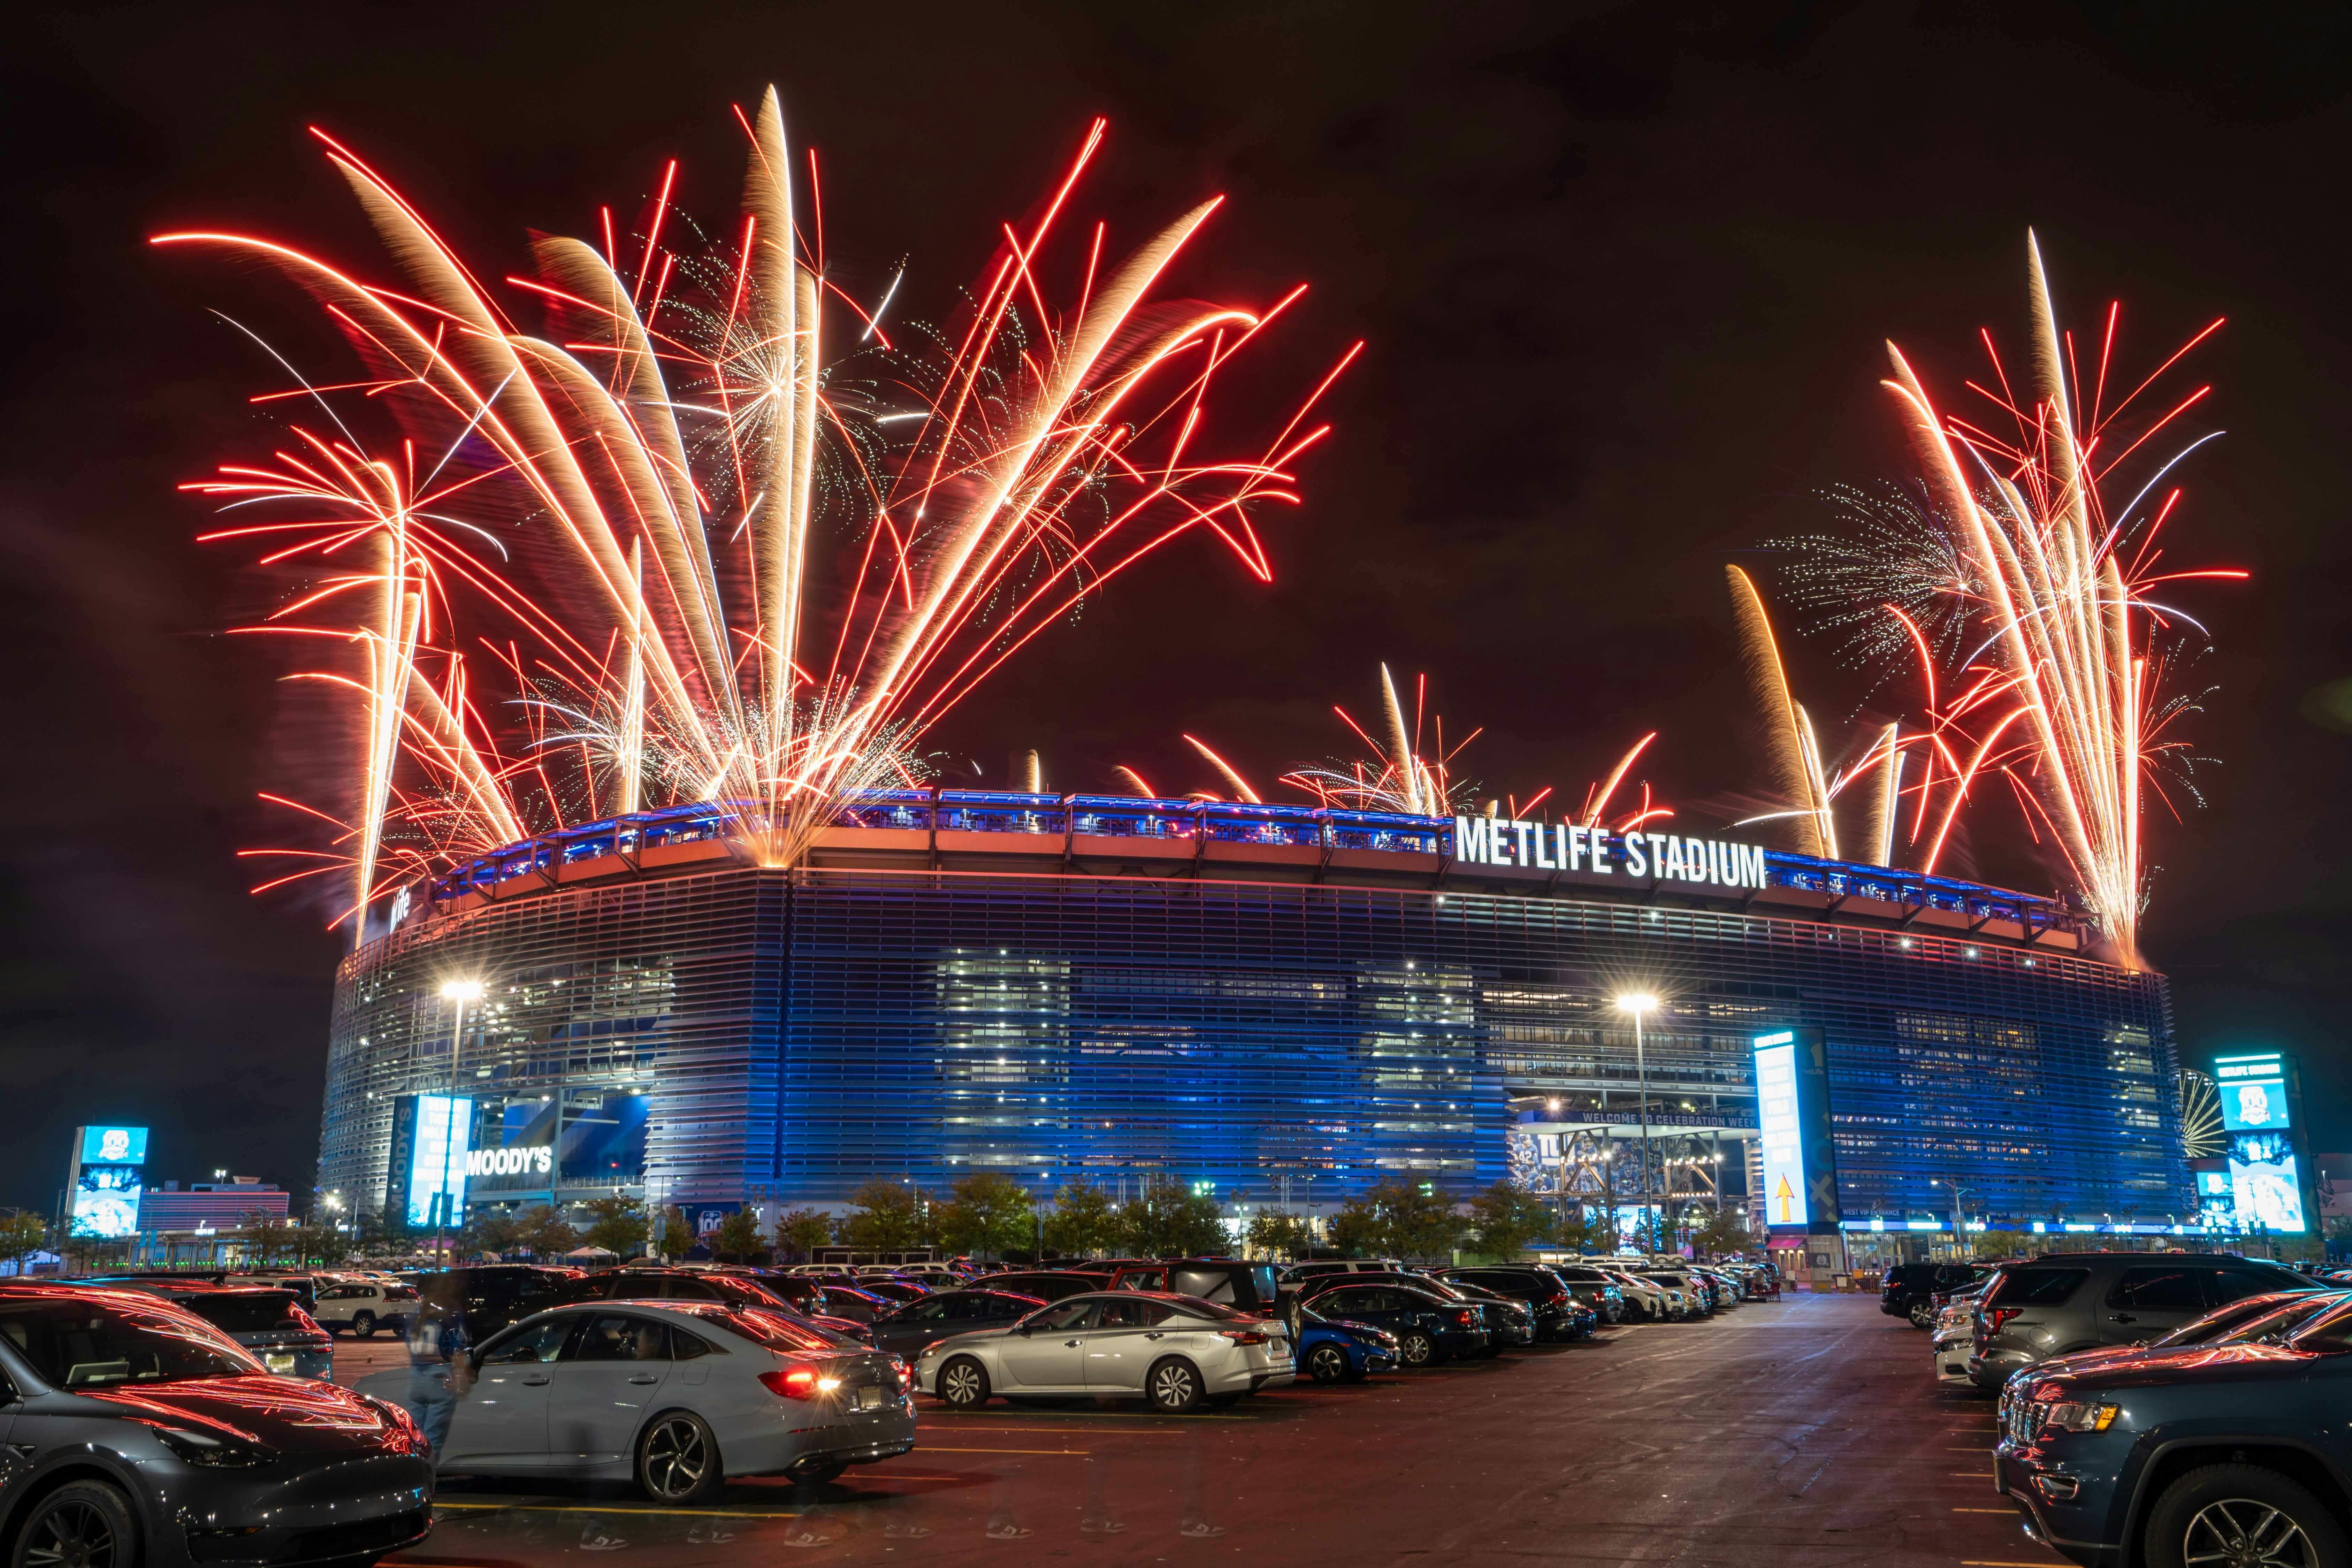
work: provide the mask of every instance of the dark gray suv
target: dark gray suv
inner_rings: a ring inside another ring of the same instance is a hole
[[[2104,1346],[2126,1345],[2156,1338],[2216,1308],[2257,1293],[2324,1289],[2324,1284],[2280,1265],[2225,1254],[2055,1253],[2004,1269],[1977,1300],[1973,1317],[1974,1348],[1968,1363],[1970,1378],[1980,1389],[1998,1390],[2011,1374],[2057,1356]]]

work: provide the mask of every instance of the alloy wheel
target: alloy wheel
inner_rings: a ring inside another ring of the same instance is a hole
[[[1315,1381],[1326,1383],[1339,1381],[1344,1378],[1349,1369],[1348,1356],[1338,1347],[1328,1343],[1317,1346],[1308,1358],[1308,1370]]]
[[[36,1522],[23,1559],[27,1568],[114,1568],[117,1553],[115,1532],[100,1510],[89,1503],[73,1500],[52,1508]]]
[[[1415,1331],[1402,1335],[1400,1345],[1400,1356],[1405,1364],[1416,1367],[1425,1365],[1433,1358],[1434,1349],[1433,1342],[1424,1334]]]
[[[2220,1568],[2317,1568],[2318,1556],[2308,1536],[2294,1518],[2271,1504],[2246,1499],[2226,1499],[2208,1504],[2189,1521],[2182,1554],[2187,1564]]]
[[[1191,1368],[1180,1363],[1169,1362],[1156,1368],[1151,1374],[1150,1394],[1152,1404],[1165,1410],[1179,1411],[1189,1409],[1196,1402],[1199,1384]]]
[[[940,1385],[942,1397],[951,1405],[972,1405],[981,1403],[984,1397],[984,1375],[977,1365],[966,1360],[959,1360],[949,1364],[940,1374]]]
[[[644,1467],[646,1487],[665,1500],[690,1497],[700,1485],[709,1465],[709,1450],[698,1424],[683,1416],[673,1416],[658,1424],[646,1439]]]

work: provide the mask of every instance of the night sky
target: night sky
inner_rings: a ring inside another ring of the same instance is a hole
[[[1163,555],[1039,642],[933,738],[1000,784],[1008,751],[1037,746],[1053,789],[1099,788],[1126,762],[1166,791],[1211,786],[1177,737],[1201,734],[1256,778],[1349,749],[1329,705],[1372,706],[1379,661],[1427,678],[1451,736],[1486,726],[1458,766],[1499,792],[1582,791],[1634,737],[1660,729],[1647,778],[1702,831],[1760,792],[1721,567],[1825,520],[1821,488],[1913,471],[1881,376],[1885,338],[1899,341],[1948,405],[1984,363],[1977,330],[2022,344],[2025,230],[2039,232],[2063,312],[2083,329],[2123,300],[2122,365],[2147,370],[2216,314],[2231,322],[2175,379],[2217,391],[2185,429],[2229,431],[2191,461],[2168,562],[2250,566],[2253,583],[2183,591],[2216,641],[2193,679],[2220,689],[2195,727],[2209,807],[2151,827],[2150,957],[2172,974],[2183,1054],[2274,1045],[2304,1055],[2319,1148],[2352,1141],[2346,800],[2352,752],[2352,531],[2345,519],[2352,12],[2197,5],[1374,6],[467,6],[75,7],[70,20],[18,19],[0,81],[7,192],[0,516],[9,718],[0,942],[0,1204],[53,1205],[74,1124],[114,1120],[154,1126],[150,1179],[205,1180],[216,1165],[307,1190],[313,1173],[331,972],[342,944],[301,898],[251,898],[237,848],[289,838],[255,798],[302,761],[268,652],[222,633],[255,607],[238,554],[193,544],[209,514],[174,487],[272,438],[244,398],[275,384],[207,307],[253,310],[264,327],[314,319],[290,287],[143,243],[164,228],[230,226],[286,235],[384,280],[393,269],[303,128],[319,123],[384,169],[488,277],[528,270],[530,230],[589,234],[599,203],[640,211],[672,154],[686,161],[678,204],[719,228],[732,225],[743,149],[728,106],[778,83],[795,137],[822,153],[829,259],[866,300],[912,258],[898,310],[941,319],[1101,113],[1111,133],[1079,205],[1129,245],[1210,193],[1233,198],[1176,282],[1188,293],[1264,303],[1300,279],[1310,296],[1255,364],[1271,403],[1303,388],[1358,337],[1370,347],[1328,406],[1337,430],[1303,470],[1307,506],[1265,518],[1277,580],[1261,586],[1206,545]],[[1991,880],[2048,889],[2011,809],[1980,806],[1964,864]],[[1865,694],[1828,638],[1790,637],[1800,696],[1841,721]]]

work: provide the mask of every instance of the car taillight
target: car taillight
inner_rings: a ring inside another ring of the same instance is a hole
[[[1993,1307],[1981,1310],[1978,1315],[1975,1328],[1977,1339],[1980,1342],[1999,1332],[2003,1326],[2021,1314],[2022,1309],[2016,1307]]]
[[[759,1375],[759,1381],[781,1396],[799,1400],[812,1399],[838,1388],[838,1379],[821,1375],[814,1369],[805,1366],[773,1369]]]
[[[1267,1342],[1267,1337],[1265,1333],[1252,1330],[1229,1330],[1220,1331],[1220,1335],[1238,1345],[1261,1345]]]
[[[321,1334],[325,1332],[312,1317],[298,1305],[289,1307],[289,1316],[296,1327],[310,1334]]]
[[[1477,1322],[1477,1315],[1475,1310],[1465,1309],[1457,1311],[1454,1315],[1455,1321],[1462,1327],[1473,1327]]]

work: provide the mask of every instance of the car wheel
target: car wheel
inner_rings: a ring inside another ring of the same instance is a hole
[[[1402,1364],[1408,1367],[1423,1367],[1433,1363],[1437,1358],[1437,1349],[1433,1341],[1424,1332],[1415,1330],[1409,1330],[1399,1336],[1399,1358]]]
[[[1915,1328],[1925,1330],[1931,1327],[1934,1320],[1934,1310],[1930,1302],[1923,1300],[1914,1301],[1908,1309],[1908,1320]]]
[[[1318,1345],[1307,1354],[1307,1368],[1313,1380],[1319,1384],[1333,1384],[1346,1379],[1349,1371],[1349,1360],[1344,1351],[1336,1345],[1326,1343]]]
[[[113,1486],[93,1480],[69,1483],[44,1498],[28,1512],[17,1532],[10,1560],[12,1568],[133,1568],[142,1560],[137,1528],[129,1498]]]
[[[1202,1403],[1202,1384],[1198,1372],[1189,1362],[1171,1356],[1154,1364],[1145,1377],[1145,1391],[1148,1401],[1156,1409],[1168,1414],[1190,1413]]]
[[[350,1331],[356,1338],[363,1340],[372,1338],[376,1329],[376,1319],[373,1313],[362,1310],[354,1314],[349,1324]]]
[[[708,1426],[698,1417],[685,1411],[672,1411],[655,1419],[638,1443],[636,1475],[641,1490],[652,1501],[675,1505],[699,1501],[716,1493],[723,1484],[724,1475],[716,1441]]]
[[[2182,1568],[2189,1563],[2215,1562],[2256,1568],[2331,1568],[2346,1560],[2346,1536],[2328,1511],[2310,1491],[2279,1472],[2251,1465],[2215,1465],[2190,1471],[2167,1488],[2148,1517],[2145,1560],[2154,1568]]]
[[[942,1366],[935,1379],[935,1396],[950,1406],[966,1409],[980,1407],[991,1397],[990,1381],[983,1366],[971,1356],[957,1356]]]

